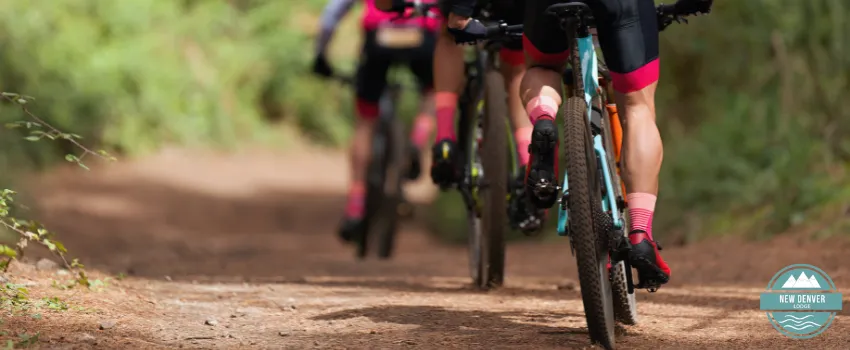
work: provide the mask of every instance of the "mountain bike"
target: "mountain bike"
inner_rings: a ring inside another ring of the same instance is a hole
[[[505,218],[515,218],[513,211],[519,210],[514,203],[525,198],[516,195],[516,190],[512,180],[519,175],[519,162],[507,107],[507,96],[499,67],[498,52],[503,38],[498,38],[474,47],[465,63],[465,75],[467,79],[458,103],[459,118],[457,126],[460,149],[459,156],[463,165],[461,179],[455,186],[461,195],[467,211],[469,268],[474,287],[485,290],[502,285],[504,280],[505,238],[508,228],[519,228],[520,224]]]
[[[564,115],[564,143],[567,165],[562,184],[556,189],[561,192],[558,201],[558,234],[569,238],[572,254],[576,256],[583,302],[591,340],[609,349],[614,346],[614,321],[633,325],[637,321],[635,288],[646,288],[652,291],[658,287],[639,283],[635,285],[627,258],[630,247],[626,233],[627,226],[625,211],[624,188],[619,176],[619,150],[622,143],[619,121],[613,123],[607,109],[611,101],[608,96],[610,78],[604,64],[599,62],[590,30],[593,25],[592,11],[583,1],[551,5],[546,14],[558,17],[571,43],[570,69],[564,72],[564,81],[570,88],[562,110]],[[658,5],[657,10],[660,29],[693,13],[683,13],[673,5]],[[521,32],[521,27],[501,25],[488,28],[489,38]],[[610,261],[612,269],[606,268]]]
[[[410,206],[404,197],[403,185],[405,177],[413,160],[408,159],[407,140],[404,127],[397,117],[396,105],[404,88],[401,84],[391,81],[387,86],[379,101],[380,112],[371,141],[371,156],[367,168],[365,214],[360,234],[355,238],[356,256],[361,259],[366,258],[371,249],[375,249],[378,258],[386,259],[391,257],[400,218],[411,214]],[[349,85],[355,83],[353,78],[342,76],[333,76],[336,80]]]

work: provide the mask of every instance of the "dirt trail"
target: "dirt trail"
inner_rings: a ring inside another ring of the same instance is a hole
[[[35,183],[40,218],[61,236],[70,251],[101,275],[125,273],[130,277],[112,282],[102,292],[58,291],[49,286],[56,275],[20,263],[12,270],[12,279],[30,280],[33,297],[58,296],[84,311],[44,312],[43,318],[13,317],[4,324],[17,332],[41,332],[41,345],[50,348],[302,348],[415,349],[585,348],[589,346],[573,261],[567,245],[527,243],[509,245],[507,287],[486,294],[467,287],[465,248],[444,246],[430,240],[418,223],[409,223],[400,237],[396,260],[355,262],[351,248],[339,243],[333,233],[344,200],[345,160],[340,154],[310,149],[297,155],[265,153],[231,156],[174,151],[141,161],[115,165],[91,171],[61,170]],[[850,288],[850,269],[845,262],[850,242],[841,240],[811,242],[791,237],[761,243],[716,242],[664,250],[674,270],[672,283],[653,295],[639,292],[640,325],[622,329],[617,341],[623,349],[846,348],[850,345],[850,328],[844,312],[824,335],[809,341],[790,341],[777,333],[758,309],[758,295],[775,272],[791,263],[812,263],[826,270],[841,288]],[[429,199],[426,182],[418,187],[417,199]],[[103,320],[117,322],[113,328],[97,330]]]

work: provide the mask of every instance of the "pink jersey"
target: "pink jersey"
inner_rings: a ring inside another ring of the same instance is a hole
[[[368,31],[375,30],[386,23],[391,23],[399,25],[405,25],[420,26],[430,31],[439,31],[441,24],[441,16],[437,8],[432,8],[431,13],[435,15],[434,18],[421,16],[419,17],[407,18],[391,21],[399,15],[393,12],[386,12],[382,11],[375,6],[375,0],[363,0],[365,7],[363,12],[362,25],[364,29]],[[437,0],[423,0],[422,3],[436,3]],[[413,10],[409,8],[406,15],[410,15]]]

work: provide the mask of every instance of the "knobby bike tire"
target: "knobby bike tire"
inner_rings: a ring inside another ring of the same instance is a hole
[[[366,195],[364,225],[356,238],[357,249],[356,250],[356,256],[361,259],[366,258],[371,248],[372,234],[374,226],[380,223],[381,207],[384,200],[383,188],[387,153],[388,138],[387,125],[383,120],[379,119],[370,144],[370,160],[367,167],[366,190]]]
[[[400,215],[399,210],[402,200],[402,183],[408,169],[407,162],[406,141],[401,123],[394,118],[389,121],[387,126],[389,150],[384,174],[384,196],[382,208],[383,225],[376,227],[376,231],[374,236],[377,241],[377,254],[380,259],[387,259],[392,256]]]
[[[484,235],[482,218],[474,198],[470,198],[472,206],[467,211],[467,218],[468,222],[467,233],[468,240],[467,244],[470,276],[474,287],[479,288],[486,285],[486,280],[482,267],[486,265],[485,260],[486,252],[482,249],[483,245]],[[477,185],[473,183],[472,172],[479,158],[476,134],[479,115],[477,107],[478,100],[472,100],[467,106],[459,105],[461,115],[459,128],[460,132],[459,140],[465,149],[463,159],[465,166],[464,180],[469,182],[470,195]]]
[[[630,294],[626,274],[631,273],[630,268],[625,261],[620,261],[612,265],[609,275],[612,291],[612,298],[615,320],[624,324],[633,325],[638,322],[638,316],[636,306],[636,298],[634,290]],[[615,197],[624,196],[622,192],[621,178],[617,169],[614,151],[614,140],[612,132],[611,117],[607,112],[604,103],[599,103],[601,116],[604,145],[606,152],[608,166],[612,182],[613,190]],[[628,219],[624,212],[617,208],[612,208],[612,210],[620,211],[624,229],[623,233],[625,237],[628,227]],[[604,97],[600,101],[607,101]]]
[[[483,278],[481,287],[486,289],[501,286],[504,280],[505,252],[505,238],[507,227],[506,212],[507,214],[508,164],[506,124],[508,119],[506,102],[507,96],[501,74],[491,70],[486,72],[484,82],[484,96],[483,137],[480,153],[486,186],[479,189],[479,197],[482,204],[482,233],[481,250],[484,254],[484,264],[481,268]]]
[[[597,343],[608,350],[614,347],[614,318],[610,283],[606,266],[608,247],[607,240],[599,239],[594,223],[594,214],[602,210],[593,206],[601,206],[596,160],[591,141],[591,132],[588,120],[586,102],[581,97],[570,97],[567,101],[564,126],[565,150],[566,155],[569,191],[568,205],[570,217],[569,230],[573,243],[577,261],[582,298],[591,341]]]

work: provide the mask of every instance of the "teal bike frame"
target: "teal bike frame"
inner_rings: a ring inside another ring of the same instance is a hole
[[[581,67],[581,74],[584,90],[584,97],[587,104],[587,117],[592,119],[592,103],[594,98],[598,97],[599,85],[598,63],[596,49],[592,34],[582,37],[577,37],[578,50]],[[606,160],[607,156],[602,135],[597,133],[593,138],[594,151],[597,157],[599,167],[602,171],[605,188],[602,197],[602,211],[610,213],[615,229],[622,229],[624,224],[617,206],[617,200],[612,182],[611,171]],[[568,235],[568,211],[567,201],[569,197],[568,175],[565,168],[562,188],[562,195],[558,212],[558,235],[563,236]]]

